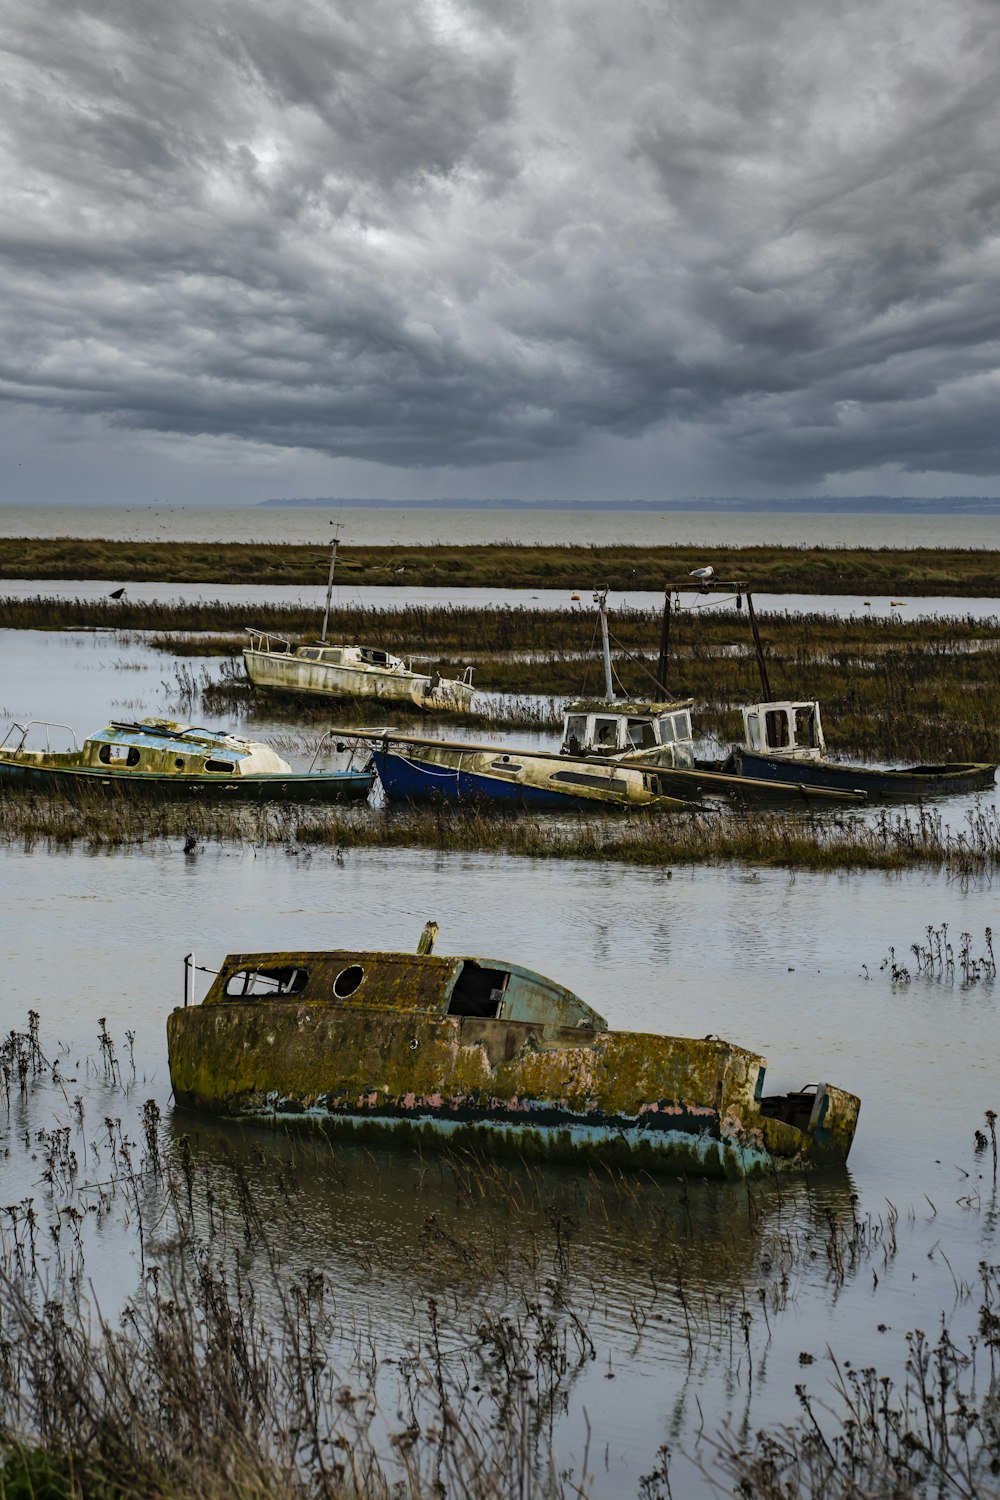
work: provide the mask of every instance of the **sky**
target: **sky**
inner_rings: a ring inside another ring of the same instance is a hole
[[[285,496],[673,499],[699,495],[1000,494],[1000,34],[992,0],[355,0],[0,0],[0,502],[235,503]]]

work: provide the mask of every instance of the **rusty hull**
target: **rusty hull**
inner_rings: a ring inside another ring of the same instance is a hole
[[[567,990],[534,1000],[530,980],[551,983],[511,965],[511,996],[519,974],[529,980],[517,1012],[550,1016],[549,1020],[447,1014],[448,997],[464,959],[343,953],[329,956],[337,966],[356,959],[378,969],[378,999],[227,998],[223,980],[246,956],[230,956],[203,1004],[173,1010],[167,1021],[171,1080],[177,1105],[229,1115],[313,1123],[333,1133],[404,1140],[424,1147],[455,1143],[531,1159],[599,1161],[611,1165],[729,1177],[774,1173],[775,1169],[846,1160],[859,1102],[838,1090],[822,1089],[803,1106],[814,1118],[793,1123],[761,1113],[764,1059],[728,1042],[615,1031]],[[272,962],[317,964],[318,954],[268,955]]]

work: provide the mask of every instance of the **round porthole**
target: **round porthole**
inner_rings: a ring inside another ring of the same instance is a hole
[[[184,758],[175,758],[174,765],[176,769],[180,770],[184,768],[185,764]]]
[[[356,992],[364,977],[363,968],[356,963],[345,968],[337,975],[333,985],[333,993],[336,998],[346,998]]]

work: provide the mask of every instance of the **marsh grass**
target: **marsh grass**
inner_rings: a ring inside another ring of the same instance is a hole
[[[772,687],[778,697],[820,699],[830,754],[876,762],[1000,761],[1000,620],[961,617],[933,620],[836,619],[819,615],[766,617],[762,628]],[[418,606],[395,610],[337,610],[331,635],[378,642],[393,649],[425,655],[447,674],[465,663],[472,642],[478,688],[520,700],[507,714],[498,704],[486,716],[499,726],[547,727],[559,721],[557,709],[535,717],[524,710],[529,699],[568,697],[602,690],[593,613],[508,608],[471,610]],[[217,653],[234,657],[221,669],[197,673],[211,712],[248,712],[281,700],[277,694],[251,694],[238,661],[246,612],[243,607],[214,604],[183,606],[104,601],[67,604],[37,600],[0,600],[0,626],[11,628],[117,628],[131,633],[143,628],[176,657],[200,654],[199,636]],[[745,614],[713,610],[680,616],[674,624],[668,682],[674,696],[694,698],[699,730],[725,745],[743,736],[738,707],[760,696]],[[644,697],[653,692],[659,620],[648,611],[622,610],[612,618],[618,691]],[[316,631],[315,611],[274,608],[267,623],[294,639]],[[285,699],[285,710],[311,723],[326,713],[340,718],[338,706],[301,697]],[[466,723],[486,722],[478,711]]]
[[[802,1276],[822,1271],[833,1289],[894,1260],[897,1214],[862,1215],[845,1179],[750,1186],[674,1182],[602,1171],[589,1174],[503,1164],[465,1151],[424,1161],[407,1153],[406,1190],[392,1193],[394,1235],[362,1234],[334,1245],[336,1273],[297,1252],[303,1218],[322,1212],[324,1191],[337,1197],[340,1222],[366,1224],[394,1154],[335,1149],[295,1134],[241,1133],[204,1121],[164,1120],[154,1100],[135,1107],[136,1065],[97,1022],[100,1052],[84,1095],[71,1099],[32,1016],[0,1044],[0,1080],[8,1121],[5,1150],[32,1158],[36,1195],[0,1210],[0,1496],[49,1500],[288,1496],[292,1500],[568,1499],[589,1493],[588,1454],[556,1462],[558,1423],[587,1368],[622,1357],[600,1312],[610,1295],[627,1316],[629,1356],[662,1339],[679,1350],[694,1383],[720,1360],[736,1385],[753,1383],[753,1363]],[[413,1312],[392,1357],[342,1307],[342,1284],[406,1285]],[[106,1314],[95,1303],[88,1267],[116,1234],[134,1245],[136,1290]]]
[[[972,807],[955,827],[934,809],[883,811],[873,821],[840,813],[690,810],[672,814],[607,810],[592,816],[501,815],[463,806],[420,807],[214,806],[164,801],[136,803],[123,794],[110,797],[84,788],[71,801],[56,795],[18,794],[0,799],[0,842],[25,848],[68,849],[78,846],[91,852],[180,846],[191,851],[209,844],[282,849],[297,856],[326,850],[341,859],[348,850],[370,848],[426,848],[443,854],[468,852],[539,859],[581,859],[665,868],[696,863],[736,863],[816,871],[934,869],[962,878],[992,875],[1000,857],[1000,816],[995,808]]]
[[[747,580],[754,588],[782,592],[855,593],[991,596],[996,589],[997,554],[978,549],[779,547],[720,548],[683,546],[539,546],[507,543],[472,546],[341,546],[337,564],[339,578],[360,584],[466,588],[493,587],[656,589],[686,579],[693,568],[713,564],[718,578]],[[324,583],[330,554],[326,546],[298,544],[119,541],[70,538],[6,538],[0,577],[37,579],[103,579],[125,585],[134,581],[297,585]]]

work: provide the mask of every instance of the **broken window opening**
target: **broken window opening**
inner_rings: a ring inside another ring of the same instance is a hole
[[[243,998],[272,997],[299,994],[305,989],[308,982],[308,970],[289,965],[256,969],[241,969],[227,976],[224,993],[229,998]]]
[[[455,984],[449,1004],[448,1015],[497,1018],[500,1014],[509,977],[508,971],[481,967],[470,959],[463,963],[462,970]]]

